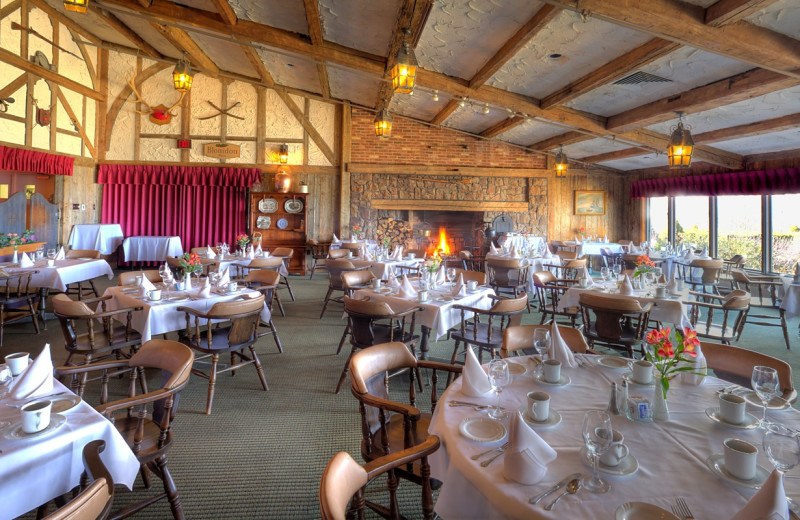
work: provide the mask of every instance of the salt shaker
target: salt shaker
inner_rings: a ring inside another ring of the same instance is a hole
[[[615,415],[619,415],[620,411],[618,405],[617,385],[616,382],[611,382],[611,392],[608,406],[607,410],[609,414]]]
[[[623,378],[617,390],[617,397],[618,409],[621,414],[627,415],[628,397],[628,382],[626,378]]]

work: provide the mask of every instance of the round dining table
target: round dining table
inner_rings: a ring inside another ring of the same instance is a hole
[[[617,509],[627,502],[646,502],[670,511],[679,497],[685,499],[696,519],[729,519],[742,509],[756,491],[750,484],[733,481],[715,465],[723,452],[722,443],[727,438],[742,438],[758,447],[758,461],[760,475],[768,475],[774,469],[762,449],[763,430],[735,428],[712,419],[714,407],[718,407],[718,390],[732,388],[728,382],[709,376],[698,387],[673,379],[668,395],[670,420],[645,423],[632,421],[622,415],[612,416],[613,428],[622,433],[631,457],[615,468],[601,467],[603,478],[611,483],[610,492],[603,494],[594,494],[584,490],[563,499],[549,512],[543,509],[557,494],[551,495],[534,506],[528,502],[530,498],[546,490],[573,472],[591,475],[591,465],[585,454],[581,430],[584,413],[591,409],[607,409],[612,383],[630,371],[626,368],[609,368],[596,362],[607,357],[593,355],[578,355],[579,366],[562,368],[570,382],[561,386],[545,384],[532,377],[534,366],[530,358],[511,358],[526,368],[526,373],[515,377],[501,395],[500,403],[510,414],[525,408],[528,391],[545,391],[551,396],[550,408],[561,416],[561,421],[548,427],[535,426],[534,430],[557,452],[557,458],[547,466],[547,473],[539,483],[532,485],[519,484],[504,477],[504,456],[483,468],[480,463],[488,457],[471,460],[473,456],[506,442],[507,437],[485,443],[468,439],[460,430],[461,422],[476,417],[486,417],[486,412],[467,407],[450,407],[448,401],[459,400],[485,404],[495,404],[494,394],[471,398],[462,391],[463,377],[452,383],[439,401],[428,432],[441,437],[442,447],[430,459],[433,477],[443,482],[434,510],[444,519],[614,519]],[[800,428],[800,413],[792,408],[768,411],[770,420]],[[654,387],[631,384],[629,394],[653,401]],[[800,479],[786,478],[785,485],[787,495],[800,497]],[[761,416],[763,408],[747,404],[750,421]],[[737,392],[753,394],[748,389],[736,388]],[[508,418],[502,424],[510,427]]]

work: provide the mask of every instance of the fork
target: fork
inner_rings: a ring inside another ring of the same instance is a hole
[[[473,460],[476,460],[486,455],[498,450],[503,450],[507,448],[510,444],[510,442],[506,442],[506,443],[499,447],[493,448],[489,450],[476,455],[474,455],[470,458]]]
[[[480,463],[481,467],[488,467],[491,463],[502,455],[503,455],[505,451],[508,447],[509,445],[507,444],[498,448],[499,453],[491,458],[488,459]]]
[[[672,508],[674,514],[682,518],[682,520],[694,520],[694,517],[689,508],[688,505],[683,497],[678,497],[676,500],[676,503]]]

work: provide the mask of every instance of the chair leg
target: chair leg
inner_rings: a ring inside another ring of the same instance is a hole
[[[346,377],[349,371],[349,365],[350,361],[354,354],[356,350],[356,346],[352,346],[351,352],[346,361],[342,372],[336,388],[334,393],[337,394],[339,393],[344,383]]]
[[[167,467],[166,460],[166,456],[164,454],[155,461],[160,471],[164,489],[168,499],[173,516],[177,520],[184,520],[185,517],[175,483]]]
[[[349,320],[348,322],[345,329],[340,341],[337,349],[336,354],[337,355],[339,354],[344,344],[345,340],[348,335],[350,331],[350,327]]]
[[[787,349],[790,350],[790,340],[785,317],[785,313],[784,309],[779,309],[781,325]]]
[[[217,367],[219,356],[219,354],[215,353],[211,357],[211,368],[209,376],[209,386],[207,396],[207,405],[205,414],[210,416],[212,407],[215,388],[217,377]]]
[[[277,304],[281,314],[283,318],[284,317],[286,316],[284,308],[281,301],[277,290],[276,289],[273,293],[273,299]]]
[[[295,301],[295,297],[292,289],[289,282],[288,276],[284,276],[283,278],[291,298],[293,302]]]
[[[329,287],[329,288],[324,299],[324,304],[322,310],[320,314],[320,319],[322,318],[324,314],[330,299],[330,296],[334,290],[333,287]]]
[[[315,271],[317,263],[317,259],[315,257],[313,260],[313,263],[311,267],[311,273],[309,278],[310,280],[313,279],[313,275]]]
[[[258,357],[256,353],[253,345],[249,345],[249,349],[251,353],[253,362],[257,370],[259,378],[265,391],[268,390],[268,386],[262,366]]]
[[[274,325],[274,324],[270,318],[269,325],[269,326],[272,330],[272,334],[273,334],[276,345],[278,347],[279,353],[283,353],[284,352],[282,346],[277,330]]]
[[[94,297],[99,297],[100,295],[95,285],[94,280],[89,280],[89,283],[91,287],[92,292],[94,293]]]

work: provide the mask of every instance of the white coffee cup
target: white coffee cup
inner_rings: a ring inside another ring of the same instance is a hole
[[[186,290],[185,282],[181,281],[177,281],[176,283],[175,281],[175,287],[177,291],[182,291]]]
[[[29,358],[29,353],[25,352],[20,352],[14,353],[5,356],[5,362],[9,367],[13,376],[17,376],[21,374],[28,366]]]
[[[353,252],[350,250],[348,250],[347,254],[347,258],[349,259],[353,258]]]
[[[553,383],[558,383],[561,378],[561,362],[554,359],[550,359],[543,362],[543,377],[546,382]]]
[[[638,360],[632,364],[632,374],[634,382],[645,385],[647,385],[651,383],[653,379],[653,364],[646,360]]]
[[[415,253],[408,253],[408,258],[413,260],[414,258],[415,260]]]
[[[757,447],[743,440],[730,438],[723,441],[724,453],[725,469],[734,477],[744,480],[750,480],[754,478],[756,474],[757,464],[757,457],[758,451]]]
[[[426,290],[420,290],[418,293],[418,300],[421,302],[426,302],[428,299],[428,291]]]
[[[373,278],[375,279],[372,279],[371,284],[373,289],[379,289],[381,285],[381,279],[377,278]]]
[[[622,434],[617,430],[613,430],[613,435],[612,442],[608,449],[600,457],[600,462],[606,466],[613,467],[618,466],[623,459],[628,456],[629,451],[627,447],[623,444],[624,438]]]
[[[663,286],[657,286],[655,292],[655,296],[658,298],[664,298],[666,295],[666,288]]]
[[[478,286],[478,282],[475,280],[471,280],[467,281],[467,287],[469,291],[476,291]]]
[[[550,395],[544,392],[530,392],[527,394],[528,404],[527,412],[529,417],[538,422],[542,422],[548,419],[549,415]]]
[[[54,267],[55,265],[55,260],[53,259],[48,259],[47,262],[47,266],[50,267]]]
[[[26,433],[36,433],[46,428],[50,423],[52,404],[50,400],[44,399],[31,402],[21,407],[22,417],[22,430]]]
[[[236,282],[230,282],[227,288],[228,292],[236,292],[238,289],[238,283]]]
[[[147,292],[147,296],[149,300],[156,301],[160,301],[162,298],[162,290],[160,289],[156,289]]]
[[[678,291],[682,291],[684,288],[684,283],[683,279],[680,279],[676,280],[676,290]]]
[[[744,422],[746,410],[746,400],[742,397],[738,395],[727,393],[720,393],[719,398],[720,417],[724,421],[731,424],[740,424]]]
[[[588,287],[589,284],[589,280],[588,279],[584,277],[579,279],[579,283],[580,287],[584,288]]]

